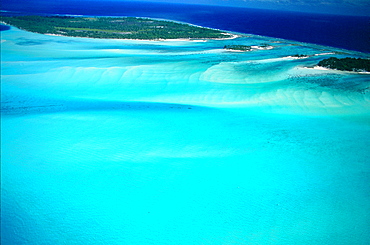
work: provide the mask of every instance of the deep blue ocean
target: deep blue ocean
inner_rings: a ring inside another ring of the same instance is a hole
[[[370,16],[343,16],[289,12],[243,8],[197,5],[172,4],[139,2],[99,1],[48,1],[38,0],[34,1],[22,0],[17,1],[11,0],[3,0],[0,8],[4,11],[13,11],[31,14],[60,14],[106,16],[133,16],[163,18],[182,21],[203,26],[244,33],[261,35],[329,46],[370,53]]]

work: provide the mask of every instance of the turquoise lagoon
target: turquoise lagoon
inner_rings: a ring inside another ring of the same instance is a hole
[[[104,40],[40,35],[13,28],[1,33],[2,157],[1,214],[2,244],[285,244],[368,244],[370,237],[370,139],[370,75],[346,72],[312,69],[319,60],[332,56],[370,58],[367,54],[260,36],[244,35],[232,40],[184,41],[154,41]],[[233,52],[222,49],[227,44],[259,45],[268,43],[273,49],[248,52]],[[306,54],[311,56],[302,60],[288,57],[297,54]]]

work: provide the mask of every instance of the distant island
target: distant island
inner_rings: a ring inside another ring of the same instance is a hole
[[[36,33],[75,37],[99,38],[110,39],[129,39],[150,40],[173,39],[221,39],[232,38],[233,34],[225,33],[219,30],[170,21],[145,18],[131,17],[83,17],[61,16],[12,16],[10,17],[2,16],[0,20],[6,24],[14,26],[20,29]]]
[[[258,46],[239,45],[226,45],[225,44],[224,49],[234,51],[240,51],[247,52],[245,51],[261,50],[270,49],[274,48],[270,45],[266,44],[262,44]]]
[[[291,57],[301,59],[311,57],[308,55],[300,54],[296,54],[288,57]]]
[[[370,72],[370,59],[354,58],[348,58],[350,57],[339,59],[335,57],[331,57],[323,60],[318,63],[318,66],[326,68],[339,70],[344,71],[365,72]]]

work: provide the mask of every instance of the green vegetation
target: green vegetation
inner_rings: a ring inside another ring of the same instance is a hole
[[[259,47],[264,48],[272,47],[271,46],[271,45],[264,43],[260,45],[259,46]]]
[[[274,47],[268,44],[259,44],[261,45],[256,46],[258,45],[251,46],[245,45],[226,45],[225,44],[224,49],[228,50],[245,51],[243,52],[247,51],[264,50],[272,49]]]
[[[232,35],[217,30],[180,23],[162,20],[157,20],[145,18],[127,17],[118,18],[104,17],[96,17],[92,18],[84,17],[56,16],[19,16],[7,17],[3,16],[1,19],[5,23],[27,31],[44,34],[53,34],[67,36],[97,38],[120,39],[147,39],[151,40],[162,39],[167,39],[188,38],[193,39],[216,38],[228,38]]]
[[[310,56],[309,55],[299,54],[294,54],[296,55],[292,55],[292,57],[302,58],[306,58]]]
[[[361,72],[365,71],[370,72],[370,59],[352,58],[348,58],[350,57],[340,59],[333,57],[319,61],[318,66],[345,71],[350,71]]]
[[[251,51],[252,47],[251,46],[243,45],[226,45],[225,44],[224,49],[232,50],[245,51]]]

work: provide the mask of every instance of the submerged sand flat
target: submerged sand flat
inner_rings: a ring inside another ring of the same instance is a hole
[[[2,32],[1,73],[2,122],[2,243],[29,244],[284,244],[365,244],[370,239],[368,232],[370,202],[369,197],[370,75],[329,70],[311,69],[322,59],[332,56],[370,58],[367,54],[258,36],[241,36],[232,40],[209,40],[205,42],[173,41],[149,41],[86,39],[33,34],[13,28]],[[270,44],[274,49],[246,52],[229,52],[222,47],[235,44],[252,45]],[[311,56],[304,59],[286,58],[296,54],[306,54]]]

